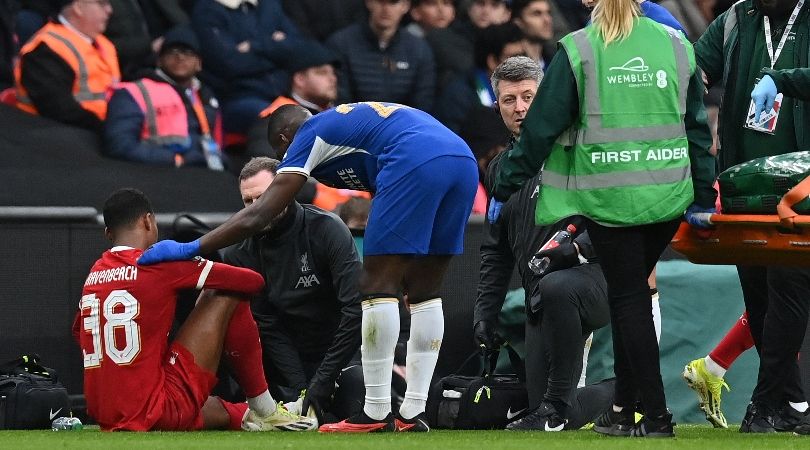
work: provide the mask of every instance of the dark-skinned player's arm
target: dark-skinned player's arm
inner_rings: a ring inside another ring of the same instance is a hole
[[[181,243],[171,240],[165,240],[158,242],[145,251],[138,261],[139,265],[147,265],[165,261],[187,260],[201,254],[206,254],[242,241],[259,232],[263,229],[292,202],[296,194],[306,182],[307,177],[302,174],[292,173],[279,173],[264,193],[254,203],[235,214],[221,225],[195,241],[187,243]]]

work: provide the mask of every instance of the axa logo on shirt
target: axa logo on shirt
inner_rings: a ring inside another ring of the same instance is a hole
[[[609,72],[617,72],[614,74],[610,74],[606,77],[609,84],[614,85],[618,84],[625,85],[632,88],[652,86],[654,81],[657,87],[662,89],[667,87],[667,73],[663,70],[659,70],[653,73],[642,57],[638,56],[630,59],[622,65],[609,67]]]
[[[305,275],[300,276],[296,284],[295,289],[297,289],[301,287],[308,288],[312,287],[314,285],[320,285],[320,281],[318,279],[315,274],[311,274]]]
[[[308,257],[308,253],[305,252],[300,258],[301,265],[300,269],[301,269],[302,274],[299,278],[296,284],[295,289],[302,287],[307,288],[311,287],[314,285],[320,285],[320,282],[317,277],[314,273],[310,274],[307,273],[312,271],[312,270],[309,264]]]

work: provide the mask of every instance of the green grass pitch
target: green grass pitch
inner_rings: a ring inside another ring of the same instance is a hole
[[[810,449],[810,436],[796,436],[792,434],[752,435],[738,433],[736,427],[725,430],[715,430],[707,426],[684,425],[676,427],[677,438],[671,439],[641,439],[606,437],[590,431],[581,431],[558,433],[490,431],[434,431],[424,434],[395,433],[354,435],[319,434],[315,432],[301,433],[278,432],[262,433],[229,432],[147,433],[104,433],[91,429],[79,431],[0,431],[0,449],[60,449],[65,448],[122,450],[136,448],[185,449],[225,449],[234,450],[249,449],[278,450],[285,449],[362,450],[435,449],[448,450],[455,449],[478,450],[523,449],[539,450],[554,449],[650,449],[658,450],[677,449],[709,450],[720,449]]]

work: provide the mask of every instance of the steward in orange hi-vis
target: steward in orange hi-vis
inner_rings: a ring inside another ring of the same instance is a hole
[[[114,45],[104,35],[98,35],[92,43],[74,31],[59,23],[48,23],[33,36],[30,41],[23,46],[20,52],[20,58],[14,69],[17,103],[17,107],[33,114],[40,114],[22,82],[22,72],[25,68],[25,55],[31,52],[41,44],[45,45],[68,64],[74,73],[72,96],[81,107],[91,112],[102,121],[106,116],[108,99],[112,88],[120,79],[119,63]]]

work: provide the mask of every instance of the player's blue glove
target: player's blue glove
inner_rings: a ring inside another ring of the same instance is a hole
[[[487,215],[488,222],[492,224],[496,223],[500,215],[503,204],[504,203],[493,198],[490,202]]]
[[[775,84],[772,78],[765,74],[760,81],[755,86],[751,94],[751,97],[755,106],[755,122],[759,122],[761,113],[766,112],[770,112],[773,108],[774,102],[778,92]]]
[[[138,260],[138,265],[149,265],[167,261],[189,260],[199,254],[200,246],[200,240],[198,239],[188,243],[180,243],[173,240],[166,240],[160,241],[149,247],[141,256]]]
[[[711,215],[716,212],[716,208],[707,208],[701,207],[695,204],[689,206],[684,215],[687,222],[694,227],[704,229],[712,228],[713,224],[711,221]]]

